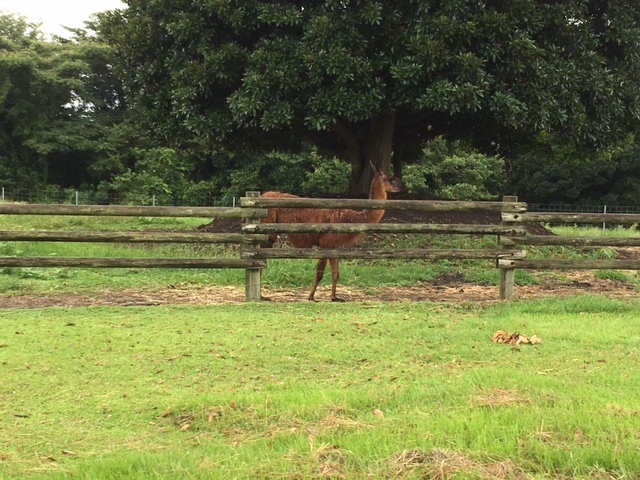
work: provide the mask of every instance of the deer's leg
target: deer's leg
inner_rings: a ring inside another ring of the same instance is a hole
[[[322,259],[318,259],[315,280],[308,298],[310,301],[314,301],[314,296],[319,283],[322,280],[326,266],[327,260],[326,258]]]
[[[331,301],[336,302],[344,302],[345,300],[340,298],[336,296],[337,285],[339,278],[339,259],[329,259],[332,275],[332,284],[331,297]]]

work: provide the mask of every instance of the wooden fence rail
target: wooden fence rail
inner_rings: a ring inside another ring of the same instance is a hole
[[[254,222],[243,227],[244,234],[338,233],[455,234],[497,235],[501,249],[342,249],[335,250],[315,249],[251,249],[250,245],[242,252],[242,258],[261,259],[293,258],[386,259],[425,259],[430,260],[491,259],[500,270],[500,298],[509,299],[514,296],[515,274],[516,269],[640,269],[640,261],[624,260],[526,259],[527,252],[515,248],[528,246],[555,245],[594,247],[599,246],[640,246],[640,238],[604,237],[564,237],[549,235],[528,235],[526,227],[527,223],[629,224],[640,223],[640,215],[618,214],[527,213],[527,204],[518,201],[517,197],[505,196],[502,202],[469,202],[401,200],[362,200],[263,198],[254,195],[242,198],[242,207],[282,208],[333,208],[386,209],[423,211],[500,211],[502,216],[502,225],[434,224],[270,224]]]
[[[354,223],[318,224],[302,223],[272,224],[263,223],[243,226],[243,233],[278,233],[282,234],[295,233],[381,233],[408,234],[476,234],[483,235],[487,234],[500,235],[526,235],[525,227],[493,225],[439,224],[374,224]]]
[[[258,244],[266,241],[267,235],[232,233],[180,232],[149,232],[43,231],[0,231],[0,241],[57,242],[99,242],[122,243],[193,243],[198,244],[231,243],[245,245]],[[65,267],[88,268],[193,268],[216,269],[260,269],[267,267],[267,261],[260,259],[234,258],[113,258],[91,257],[8,257],[0,257],[0,267]],[[266,217],[266,210],[257,208],[249,209],[214,207],[150,207],[128,206],[92,206],[0,204],[0,214],[11,215],[41,215],[102,216],[187,217],[257,219]]]
[[[134,206],[112,205],[103,206],[95,205],[58,205],[36,204],[6,204],[0,203],[0,214],[17,215],[57,215],[80,216],[111,216],[156,217],[190,217],[213,218],[264,218],[267,214],[266,210],[258,208],[241,209],[233,207],[177,207],[155,206]]]
[[[247,192],[239,207],[230,208],[210,207],[157,207],[0,204],[0,215],[63,215],[231,218],[245,219],[242,233],[172,232],[124,232],[0,231],[0,241],[171,243],[215,244],[226,243],[240,244],[239,258],[92,258],[70,257],[0,257],[0,267],[65,267],[98,268],[237,268],[246,270],[246,301],[259,301],[261,297],[261,271],[270,259],[308,259],[315,258],[364,259],[409,259],[436,260],[489,259],[500,271],[500,298],[513,298],[516,269],[640,269],[640,260],[606,260],[528,259],[524,247],[546,245],[591,247],[612,246],[639,247],[640,238],[528,235],[526,223],[635,224],[640,222],[640,215],[618,214],[569,214],[563,213],[543,214],[527,212],[527,205],[513,197],[504,197],[502,202],[469,202],[402,200],[357,200],[349,199],[263,198],[256,192]],[[332,249],[260,248],[270,234],[281,234],[304,233],[363,233],[496,235],[498,248],[470,249],[364,249]],[[436,224],[280,224],[259,223],[266,216],[268,208],[331,208],[386,209],[424,211],[481,211],[502,212],[502,225]]]
[[[590,247],[600,246],[636,247],[640,246],[640,237],[591,237],[569,236],[528,235],[521,237],[501,237],[500,242],[504,247],[523,246],[538,246],[542,245],[553,246],[571,246],[575,247],[582,246],[592,246]]]
[[[545,270],[561,269],[566,270],[594,270],[607,269],[636,270],[640,269],[640,260],[596,259],[559,259],[499,258],[496,265],[501,269],[501,298],[510,299],[513,295],[514,278],[516,269]],[[516,213],[502,212],[502,225],[522,225],[526,223],[579,224],[633,225],[640,222],[640,215],[634,214],[555,213]],[[536,235],[515,236],[500,236],[500,244],[505,248],[521,246],[543,246],[599,247],[603,246],[620,247],[640,247],[640,237],[603,237]],[[514,202],[518,197],[505,197]]]
[[[212,268],[229,269],[266,268],[266,261],[257,260],[224,258],[109,258],[77,257],[0,257],[0,266],[5,267],[67,267],[90,268],[201,268],[208,269]]]
[[[266,243],[268,235],[254,235],[238,233],[181,232],[77,232],[55,231],[0,231],[0,241],[25,241],[70,242],[119,243],[188,243],[207,244],[228,243],[249,244]]]
[[[527,204],[523,202],[475,201],[438,201],[416,200],[382,200],[360,199],[331,199],[309,198],[287,198],[247,196],[241,198],[241,207],[246,208],[256,207],[263,208],[304,208],[337,209],[345,208],[356,209],[386,209],[424,211],[466,211],[473,210],[502,212],[515,214],[526,212]]]
[[[440,260],[489,259],[495,263],[499,260],[514,260],[524,258],[524,251],[511,249],[504,246],[500,249],[365,249],[361,248],[343,249],[275,249],[253,248],[249,245],[244,248],[240,257],[250,259],[280,259],[285,258],[308,259],[328,258],[349,259],[401,259]],[[377,233],[408,234],[454,234],[506,236],[510,239],[526,235],[526,229],[521,225],[512,224],[496,225],[456,224],[396,224],[333,223],[321,224],[299,223],[280,224],[260,223],[252,220],[243,227],[243,233],[250,234],[338,233],[344,234]],[[281,208],[285,209],[306,208],[330,208],[383,209],[423,211],[479,211],[502,212],[502,214],[519,215],[526,212],[526,203],[514,201],[493,202],[396,200],[358,200],[259,197],[256,192],[249,192],[241,200],[241,208]]]
[[[596,214],[590,213],[519,213],[517,214],[503,213],[502,217],[504,221],[513,222],[524,222],[560,224],[563,223],[586,224],[600,224],[604,223],[611,224],[631,224],[640,223],[640,214],[608,214],[600,213]]]
[[[261,249],[253,251],[245,251],[241,253],[242,258],[261,259],[317,259],[321,258],[356,259],[427,259],[431,260],[446,259],[489,259],[494,260],[502,258],[509,259],[515,259],[523,257],[523,251],[519,250],[484,249],[364,249],[360,248],[352,249],[319,249],[274,248],[270,249]]]

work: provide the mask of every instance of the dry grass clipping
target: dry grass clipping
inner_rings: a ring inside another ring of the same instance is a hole
[[[404,451],[394,456],[391,461],[393,478],[401,478],[414,475],[419,472],[431,480],[444,480],[460,474],[468,474],[478,476],[483,479],[524,479],[528,476],[511,461],[479,462],[466,455],[456,452],[440,449],[435,449],[429,452],[424,452],[418,449]]]

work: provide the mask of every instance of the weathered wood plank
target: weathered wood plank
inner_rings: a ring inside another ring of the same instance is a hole
[[[462,234],[484,234],[507,235],[525,235],[526,231],[523,227],[517,226],[483,225],[449,224],[376,224],[354,223],[317,224],[305,223],[291,223],[287,224],[281,223],[274,224],[262,223],[262,224],[243,225],[243,232],[250,233],[366,233],[417,233],[434,234],[439,233]]]
[[[508,300],[513,297],[515,281],[515,269],[504,269],[500,269],[500,299]],[[517,196],[505,195],[502,199],[503,202],[517,202],[518,198]],[[503,213],[501,222],[503,226],[514,226],[511,222],[504,220],[504,213]],[[504,244],[501,242],[501,247],[506,248]],[[500,240],[505,237],[499,237]]]
[[[571,246],[627,246],[631,247],[640,246],[640,237],[591,237],[569,236],[535,235],[527,235],[520,237],[501,237],[500,242],[503,246],[545,245],[552,246],[556,245]]]
[[[499,259],[496,265],[500,268],[509,268],[530,269],[534,270],[539,269],[577,270],[584,269],[591,269],[596,270],[603,269],[636,270],[640,269],[640,260],[617,260],[561,259]]]
[[[103,206],[93,205],[55,205],[33,204],[0,204],[0,214],[33,215],[63,215],[112,216],[172,217],[232,218],[262,218],[267,215],[267,211],[259,208],[193,207],[142,206],[134,206],[112,205]]]
[[[304,249],[284,248],[280,249],[272,248],[264,248],[254,252],[242,252],[242,258],[268,259],[283,258],[292,259],[307,259],[328,258],[353,259],[474,259],[520,258],[524,253],[520,250],[486,249],[359,249]]]
[[[268,235],[257,235],[238,233],[179,232],[98,232],[36,231],[0,231],[0,241],[28,241],[39,242],[43,241],[56,242],[118,242],[141,243],[198,243],[202,244],[221,243],[237,243],[241,244],[264,243],[268,240]]]
[[[476,210],[517,213],[526,211],[527,204],[523,202],[516,202],[510,203],[506,202],[476,201],[437,201],[415,200],[382,200],[360,199],[331,199],[309,198],[289,198],[241,197],[241,204],[243,208],[259,207],[264,208],[320,208],[337,209],[344,208],[367,209],[387,209],[429,211],[451,211]]]
[[[592,224],[629,224],[640,223],[640,214],[598,214],[580,213],[576,214],[568,213],[502,213],[503,221],[514,222],[563,223]]]
[[[81,257],[0,257],[0,267],[67,267],[90,268],[201,268],[205,269],[214,268],[261,268],[266,267],[266,261],[250,259],[208,258],[103,258]]]
[[[247,302],[258,302],[262,300],[261,287],[262,270],[255,268],[247,268],[245,275],[245,298]],[[246,253],[248,258],[255,253],[256,246],[245,244],[242,249],[242,253]],[[248,218],[244,220],[248,226],[258,224],[260,220],[253,218]],[[246,192],[247,198],[255,198],[259,197],[259,192],[255,191]]]

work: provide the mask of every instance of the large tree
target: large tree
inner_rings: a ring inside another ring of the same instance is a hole
[[[110,48],[95,36],[82,29],[74,30],[72,40],[57,38],[47,41],[36,25],[31,24],[18,15],[0,13],[0,182],[2,186],[14,188],[31,188],[48,184],[75,188],[96,182],[92,169],[95,163],[105,156],[105,140],[112,125],[121,120],[126,107],[121,85],[111,73],[108,60]]]
[[[112,12],[103,21],[103,31],[117,50],[118,68],[134,104],[143,111],[152,130],[166,142],[213,151],[217,148],[292,148],[304,141],[315,144],[320,152],[343,158],[352,165],[352,189],[362,193],[368,184],[370,162],[387,170],[393,161],[396,171],[424,139],[440,134],[470,139],[477,147],[499,149],[528,138],[539,131],[551,131],[591,145],[603,143],[628,131],[640,116],[640,11],[631,0],[305,0],[291,1],[227,0],[125,0],[129,9]]]

